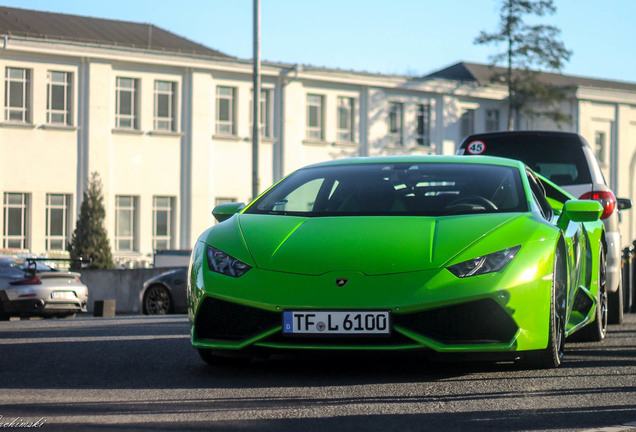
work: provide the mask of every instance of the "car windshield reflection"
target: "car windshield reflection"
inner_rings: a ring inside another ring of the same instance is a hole
[[[513,167],[491,165],[435,163],[391,163],[387,164],[374,164],[313,167],[298,171],[281,182],[248,208],[245,213],[291,215],[311,217],[330,216],[446,216],[476,213],[527,212],[527,204],[521,182],[519,170]]]

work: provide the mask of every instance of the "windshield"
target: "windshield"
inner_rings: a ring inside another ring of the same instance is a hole
[[[519,212],[528,210],[518,168],[481,164],[433,163],[393,163],[388,164],[365,164],[330,166],[301,169],[283,180],[247,209],[245,213],[293,215],[314,217],[321,216],[368,216],[383,215],[408,216],[412,215],[439,216],[473,213]]]

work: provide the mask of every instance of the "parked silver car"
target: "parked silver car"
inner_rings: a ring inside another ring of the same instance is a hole
[[[142,291],[140,293],[140,301],[142,313],[148,315],[163,315],[171,313],[183,313],[187,312],[187,296],[186,292],[187,284],[187,268],[178,268],[180,269],[171,270],[149,279],[144,282]]]
[[[583,137],[575,133],[547,131],[505,131],[470,135],[464,139],[457,149],[457,155],[482,155],[497,156],[520,160],[536,172],[560,186],[576,198],[597,200],[603,205],[604,211],[601,217],[604,223],[606,232],[607,304],[608,323],[619,324],[623,318],[623,290],[621,266],[621,235],[619,229],[619,221],[618,210],[630,209],[632,205],[630,199],[617,199],[607,184],[592,149]]]
[[[0,257],[0,320],[6,320],[13,316],[27,317],[38,316],[47,318],[52,317],[70,317],[79,312],[86,312],[88,297],[88,289],[80,280],[80,274],[75,272],[63,271],[45,264],[37,259],[17,259],[5,257]]]

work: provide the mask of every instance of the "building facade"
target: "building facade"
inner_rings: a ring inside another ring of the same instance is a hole
[[[190,249],[200,233],[214,223],[211,211],[216,204],[233,201],[248,202],[252,197],[252,63],[225,55],[150,26],[5,8],[25,21],[35,17],[62,20],[61,28],[72,27],[73,20],[87,20],[93,26],[120,36],[122,25],[142,40],[95,40],[92,34],[66,34],[58,28],[44,28],[41,34],[23,33],[0,20],[0,67],[4,81],[0,91],[4,114],[0,123],[0,194],[3,198],[0,220],[2,252],[59,253],[70,239],[90,174],[97,171],[102,181],[106,211],[106,226],[116,260],[151,262],[154,249]],[[505,129],[507,89],[486,83],[478,72],[486,66],[462,63],[426,77],[386,75],[263,62],[262,71],[259,178],[260,192],[300,166],[335,158],[397,154],[453,154],[459,141],[469,133]],[[595,148],[609,182],[618,195],[635,199],[636,129],[636,84],[569,78],[573,86],[572,98],[562,106],[573,118],[569,124],[557,125],[534,119],[521,119],[522,128],[564,129],[581,133]],[[626,243],[636,236],[635,221],[632,212],[624,214],[622,225]]]

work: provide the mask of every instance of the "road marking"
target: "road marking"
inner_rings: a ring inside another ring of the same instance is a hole
[[[618,425],[606,427],[590,429],[586,429],[579,432],[629,432],[636,431],[636,421],[633,422],[625,423],[621,425]]]
[[[106,336],[84,337],[62,337],[18,339],[0,339],[0,345],[28,344],[55,343],[82,342],[93,342],[116,341],[141,341],[167,339],[189,339],[189,335],[134,335],[130,336]]]

